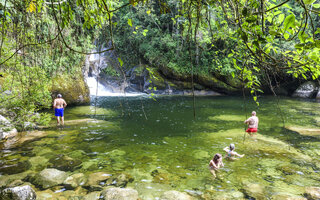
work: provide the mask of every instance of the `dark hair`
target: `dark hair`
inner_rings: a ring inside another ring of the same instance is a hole
[[[234,144],[230,144],[229,148],[230,150],[231,151],[235,149],[235,145]]]
[[[218,153],[214,155],[216,156],[213,157],[214,162],[215,161],[221,158],[222,157],[221,154]]]
[[[62,98],[62,95],[60,94],[57,95],[58,98]]]

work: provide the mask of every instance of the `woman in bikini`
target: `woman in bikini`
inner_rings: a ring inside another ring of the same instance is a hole
[[[216,172],[219,168],[224,166],[223,162],[222,161],[222,155],[218,153],[217,153],[209,163],[209,169],[214,178],[216,177],[216,173],[215,170]]]
[[[237,157],[241,157],[240,158],[244,156],[244,155],[245,154],[241,155],[234,151],[235,147],[235,145],[234,144],[230,144],[230,146],[228,147],[226,147],[223,149],[226,153],[225,158],[227,158],[231,160],[235,160]]]

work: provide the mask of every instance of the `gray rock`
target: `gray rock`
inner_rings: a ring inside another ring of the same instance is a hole
[[[83,173],[76,173],[78,174],[73,174],[73,175],[68,177],[64,182],[64,185],[68,186],[66,187],[77,188],[79,186],[80,186],[84,185],[87,181],[87,179]]]
[[[100,199],[100,193],[102,192],[92,192],[84,196],[84,200],[96,200]]]
[[[104,200],[136,200],[140,197],[138,197],[138,193],[136,190],[129,188],[109,188],[103,191],[102,190],[101,196],[102,196]]]
[[[312,200],[319,200],[320,198],[320,187],[307,187],[306,189],[305,187],[305,191],[304,195],[307,199]]]
[[[1,191],[0,195],[0,199],[3,200],[35,200],[36,198],[36,194],[34,190],[28,185],[26,185],[24,186],[15,187],[11,188],[7,188]]]
[[[188,194],[176,191],[175,191],[171,190],[173,191],[168,191],[163,193],[163,194],[160,198],[160,200],[190,200],[194,199],[190,196]]]
[[[0,116],[0,139],[6,138],[4,139],[6,139],[14,137],[17,135],[17,130],[13,127],[8,119],[1,115]]]
[[[315,93],[317,88],[315,83],[310,81],[306,82],[299,86],[295,91],[292,96],[295,97],[308,98],[312,97]]]
[[[44,189],[52,187],[58,185],[62,184],[66,179],[68,177],[67,173],[56,169],[45,169],[35,176],[34,183],[35,185],[39,186]]]

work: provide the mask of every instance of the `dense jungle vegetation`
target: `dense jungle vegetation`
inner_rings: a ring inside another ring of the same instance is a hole
[[[212,75],[237,78],[243,83],[243,87],[249,88],[254,98],[262,91],[261,85],[269,85],[272,92],[277,87],[278,83],[287,79],[318,79],[319,73],[320,28],[319,24],[320,4],[317,0],[228,0],[224,1],[216,0],[132,0],[126,1],[110,0],[60,0],[0,0],[0,39],[1,107],[10,112],[18,125],[30,120],[45,123],[49,117],[32,114],[39,110],[50,107],[52,99],[51,94],[52,81],[62,76],[78,76],[84,61],[85,55],[113,50],[117,51],[119,64],[107,70],[111,75],[119,69],[124,70],[140,63],[145,63],[158,68],[166,68],[177,74],[189,76],[193,83],[193,75]],[[96,47],[105,44],[106,48],[93,52]]]

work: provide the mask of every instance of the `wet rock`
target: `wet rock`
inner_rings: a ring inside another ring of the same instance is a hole
[[[50,167],[58,169],[64,171],[74,171],[81,163],[81,161],[76,159],[74,159],[68,156],[60,154],[55,157],[52,158],[48,161],[52,164],[51,165]]]
[[[212,199],[223,200],[240,200],[244,199],[244,194],[242,192],[238,191],[232,191],[228,192],[224,192],[222,193],[220,192],[211,197]]]
[[[320,187],[307,187],[306,189],[305,187],[305,191],[304,195],[307,199],[312,200],[319,200],[320,198]]]
[[[306,82],[299,86],[295,91],[292,96],[295,97],[307,98],[311,98],[315,93],[317,88],[315,83],[310,81]]]
[[[9,120],[4,117],[5,116],[0,115],[0,140],[5,138],[6,139],[14,137],[16,137],[18,133],[17,131],[12,125]]]
[[[109,188],[102,191],[101,196],[102,196],[104,200],[136,200],[140,197],[138,197],[138,193],[136,190],[129,188]]]
[[[47,167],[49,159],[46,158],[42,156],[35,156],[37,157],[33,157],[29,159],[29,161],[31,165],[31,169],[34,169],[38,171],[42,170]]]
[[[98,166],[99,162],[96,160],[88,160],[90,161],[83,162],[81,165],[81,170],[82,172],[91,171],[97,170],[99,168]]]
[[[19,186],[15,184],[19,182],[24,179],[28,176],[27,172],[24,172],[22,173],[10,175],[4,175],[0,176],[0,187],[6,187],[10,185],[10,187],[17,186]],[[15,181],[16,183],[14,183]]]
[[[87,179],[83,173],[76,173],[78,174],[74,174],[70,176],[64,181],[64,186],[65,184],[67,188],[77,188],[79,186],[85,185],[85,184],[87,181]]]
[[[27,161],[23,161],[16,163],[12,163],[9,161],[0,162],[0,172],[2,172],[4,174],[15,174],[23,172],[27,170],[31,167],[30,162],[26,160]]]
[[[188,194],[176,191],[175,191],[171,190],[173,191],[168,191],[163,193],[163,194],[160,198],[160,200],[190,200],[194,199],[190,196]]]
[[[101,183],[106,181],[112,177],[112,174],[105,172],[95,172],[97,173],[93,173],[89,175],[87,183],[84,185],[88,186],[97,185],[101,185]]]
[[[133,182],[134,179],[133,179],[131,175],[127,174],[120,174],[116,176],[107,180],[106,185],[113,185],[117,187],[126,187],[127,183],[129,182]]]
[[[96,200],[100,199],[100,196],[101,192],[92,192],[88,194],[83,197],[84,199],[85,200]]]
[[[246,181],[242,181],[244,193],[248,196],[252,197],[256,199],[266,199],[265,194],[265,187],[258,183],[254,183]]]
[[[0,199],[3,200],[35,200],[36,198],[36,194],[34,190],[28,185],[24,185],[26,186],[20,186],[11,188],[7,188],[3,190],[1,190],[0,195]]]
[[[48,168],[50,169],[45,169],[35,176],[33,184],[38,186],[44,189],[52,187],[58,185],[62,184],[68,176],[67,173],[56,169],[52,169]]]
[[[272,195],[271,200],[307,200],[307,199],[301,196],[296,196],[288,194],[278,194],[273,196]]]

